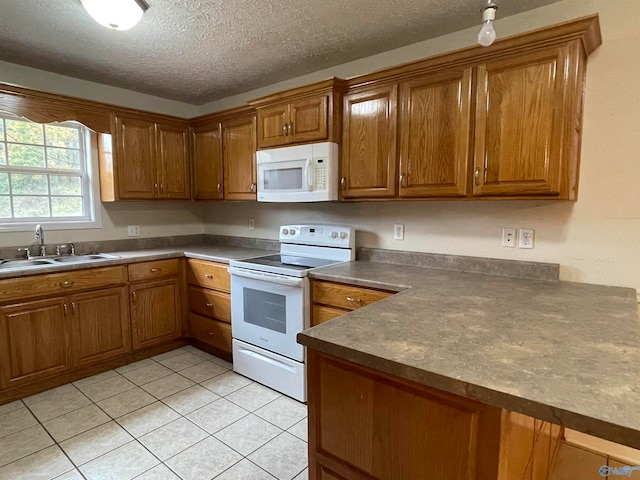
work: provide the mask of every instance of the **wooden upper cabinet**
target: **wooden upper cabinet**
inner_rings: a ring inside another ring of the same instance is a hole
[[[154,122],[134,118],[116,117],[114,141],[116,144],[116,166],[118,173],[118,195],[120,199],[151,199],[155,197],[157,189],[156,153],[155,136],[155,126]]]
[[[327,139],[328,134],[327,130],[328,126],[327,118],[328,112],[328,94],[292,102],[289,107],[290,129],[290,142],[295,143]]]
[[[289,143],[289,135],[288,131],[289,117],[289,104],[282,104],[263,108],[258,113],[258,147],[263,148],[284,145]]]
[[[189,151],[188,127],[184,125],[156,124],[156,130],[158,169],[159,197],[167,199],[189,199],[191,195],[190,188]]]
[[[72,365],[70,347],[70,330],[67,318],[70,311],[63,297],[52,299],[28,302],[0,308],[0,363],[1,385],[7,387],[38,381],[70,369]]]
[[[582,94],[577,88],[580,57],[578,42],[492,60],[478,66],[477,73],[476,125],[473,194],[478,195],[551,195],[570,198],[569,188],[566,184],[572,156],[578,154],[569,150],[572,143],[570,136],[574,127],[572,116],[581,106]]]
[[[344,97],[343,121],[344,125],[341,161],[341,196],[346,199],[381,197],[393,197],[396,193],[397,164],[396,149],[397,101],[397,87],[393,85],[374,88],[349,94]]]
[[[213,124],[192,129],[192,159],[194,179],[193,183],[194,189],[194,199],[199,200],[224,199],[223,180],[222,130],[221,124],[218,121]]]
[[[328,124],[327,120],[329,95],[320,95],[310,98],[306,98],[286,104],[282,104],[271,106],[258,110],[258,147],[263,148],[312,141],[325,140],[328,136]]]
[[[327,141],[339,143],[341,135],[340,127],[341,101],[343,92],[346,88],[346,81],[336,78],[332,78],[328,80],[278,93],[248,102],[257,109],[257,145],[259,149],[318,141]]]
[[[470,159],[472,68],[469,68],[430,74],[420,78],[402,83],[400,87],[400,197],[455,196],[465,196],[467,189],[468,168]]]
[[[223,122],[223,147],[224,181],[225,198],[233,200],[256,200],[256,115],[249,115]]]
[[[154,117],[143,118],[120,116],[114,116],[112,122],[112,135],[102,134],[99,138],[99,156],[101,195],[102,201],[131,200],[141,200],[158,198],[169,199],[187,199],[191,198],[188,127],[187,123],[178,122],[172,123],[156,122]]]

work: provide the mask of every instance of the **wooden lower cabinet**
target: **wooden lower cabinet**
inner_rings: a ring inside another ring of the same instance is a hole
[[[4,388],[37,381],[68,370],[72,367],[72,359],[69,347],[71,329],[67,318],[69,309],[63,296],[50,299],[26,302],[7,306],[0,308],[0,362],[1,384]]]
[[[131,351],[131,338],[127,299],[127,291],[125,287],[120,287],[79,294],[71,296],[72,326],[72,353],[74,366],[79,366],[118,356]]]
[[[314,480],[322,479],[363,480],[431,479],[457,480],[508,480],[515,479],[538,480],[546,479],[562,433],[560,427],[378,372],[307,349],[309,425],[309,479]]]
[[[211,351],[227,359],[231,359],[232,348],[231,319],[230,280],[228,270],[228,265],[219,263],[193,259],[189,259],[187,265],[187,289],[188,303],[190,312],[188,318],[189,332],[190,337],[214,349]]]
[[[178,277],[168,279],[142,283],[130,286],[130,303],[132,334],[132,345],[134,350],[165,342],[180,337],[182,333],[182,323],[180,303],[181,299],[181,285]]]
[[[312,304],[311,317],[311,327],[333,319],[346,313],[376,302],[396,293],[391,291],[381,290],[313,279],[311,283],[311,300]]]

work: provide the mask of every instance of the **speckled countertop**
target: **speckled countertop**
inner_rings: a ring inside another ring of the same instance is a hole
[[[315,270],[310,274],[314,278],[399,291],[396,295],[307,330],[298,335],[299,342],[316,350],[429,386],[503,408],[557,423],[616,442],[640,448],[640,326],[636,293],[633,289],[562,282],[548,282],[381,263],[359,261]]]
[[[216,245],[198,245],[190,246],[182,246],[136,250],[122,252],[118,251],[108,253],[118,258],[105,259],[72,264],[66,264],[25,267],[18,269],[0,270],[0,279],[21,277],[48,273],[52,273],[125,264],[142,261],[147,261],[181,257],[194,258],[224,263],[228,263],[232,260],[272,254],[274,251],[243,247]]]

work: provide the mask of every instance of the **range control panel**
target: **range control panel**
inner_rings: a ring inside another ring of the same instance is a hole
[[[285,225],[280,227],[279,240],[284,243],[292,243],[306,245],[329,246],[343,248],[355,248],[355,232],[353,228],[348,226],[315,224],[317,225]]]

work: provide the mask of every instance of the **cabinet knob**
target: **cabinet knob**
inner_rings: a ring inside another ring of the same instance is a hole
[[[204,277],[208,279],[213,279],[213,275],[211,274],[204,274]]]
[[[283,133],[286,137],[288,129],[288,124],[285,123],[283,126]]]
[[[402,173],[399,177],[399,182],[401,187],[404,186],[404,179],[405,177]]]
[[[293,125],[294,124],[290,123],[288,125],[288,134],[291,135],[292,131]]]
[[[206,333],[210,336],[214,336],[214,332],[210,332],[212,331]]]
[[[348,296],[346,297],[347,301],[356,303],[361,304],[362,302],[362,300],[361,299]]]
[[[221,185],[219,182],[217,185],[217,192],[220,193],[221,193],[222,189]]]
[[[252,183],[250,187],[250,191],[253,193],[255,193],[256,188],[256,184],[254,183]]]
[[[341,186],[344,187],[346,183],[346,177],[342,177],[340,181]]]
[[[157,273],[161,271],[161,268],[151,268],[150,272],[153,273]]]
[[[206,307],[211,308],[213,307],[213,304],[211,303],[206,303]]]

